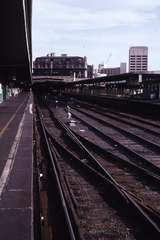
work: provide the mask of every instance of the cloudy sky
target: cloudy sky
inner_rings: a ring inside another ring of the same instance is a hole
[[[106,63],[108,67],[114,67],[119,66],[120,62],[128,62],[128,51],[130,46],[144,45],[149,47],[149,70],[160,70],[160,0],[136,0],[132,1],[126,0],[46,0],[33,0],[33,57],[46,55],[47,53],[54,52],[58,54],[65,53],[72,55],[87,56],[89,64],[93,64],[96,66],[100,63]]]

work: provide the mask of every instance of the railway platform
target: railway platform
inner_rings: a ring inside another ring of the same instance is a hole
[[[28,240],[33,239],[33,216],[32,185],[33,168],[32,165],[33,155],[32,146],[33,127],[32,114],[32,97],[31,93],[25,92],[13,97],[0,104],[0,217],[0,239]]]

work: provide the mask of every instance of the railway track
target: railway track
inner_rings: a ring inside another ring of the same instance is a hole
[[[139,127],[139,128],[144,130],[147,132],[152,133],[156,135],[158,134],[158,136],[160,132],[159,127],[160,129],[160,123],[158,120],[148,119],[147,119],[142,116],[135,115],[127,113],[121,112],[119,112],[115,110],[98,106],[98,105],[85,102],[75,99],[74,100],[74,104],[81,106],[87,109],[92,110],[95,112],[99,113],[104,116],[107,116],[114,119],[118,120],[119,122],[123,122],[130,125],[131,126]]]
[[[113,128],[129,138],[130,138],[137,141],[139,143],[141,143],[145,145],[152,150],[152,149],[158,152],[160,152],[160,147],[159,143],[160,139],[160,132],[158,128],[153,132],[148,133],[146,132],[151,130],[149,130],[144,128],[144,130],[141,130],[142,127],[138,126],[130,126],[130,124],[128,122],[127,124],[123,122],[118,120],[118,117],[116,120],[112,117],[109,117],[103,114],[103,120],[102,118],[102,114],[98,113],[97,111],[93,111],[88,109],[81,109],[73,107],[73,108],[97,121],[101,123],[105,126],[110,126],[108,127]]]
[[[74,240],[76,239],[71,222],[66,204],[64,193],[63,193],[60,181],[56,167],[54,157],[55,157],[52,153],[50,145],[40,111],[37,108],[36,113],[36,127],[39,133],[39,141],[42,143],[36,151],[41,152],[41,156],[39,153],[38,159],[36,159],[37,163],[36,163],[38,170],[36,171],[42,175],[38,178],[39,185],[39,199],[43,202],[40,206],[40,213],[44,215],[40,215],[41,223],[41,227],[39,227],[41,232],[37,239],[56,239],[60,240],[61,239]],[[44,196],[40,196],[44,193],[40,191],[41,188],[45,188],[47,195],[47,199],[48,205],[47,207],[47,203],[44,203]],[[48,221],[50,225],[46,227]],[[46,210],[46,215],[43,214]],[[51,229],[47,229],[47,227],[50,228]],[[43,222],[42,220],[43,217]]]
[[[160,212],[160,206],[159,202],[160,196],[159,190],[160,180],[160,176],[156,174],[150,169],[146,169],[142,166],[137,165],[122,155],[122,153],[117,152],[117,155],[114,154],[117,149],[112,151],[106,149],[110,147],[100,147],[100,145],[96,144],[94,139],[95,137],[91,137],[89,142],[89,137],[93,134],[88,132],[90,131],[87,129],[88,134],[86,138],[81,136],[85,135],[83,133],[80,135],[77,130],[74,131],[87,146],[90,150],[96,157],[103,167],[103,168],[107,170],[112,177],[122,186],[127,190],[132,193],[143,202],[147,205],[153,208],[158,212]],[[152,207],[151,204],[151,198],[152,200]]]
[[[146,171],[141,167],[139,167],[135,164],[129,161],[128,161],[116,156],[110,152],[103,148],[97,145],[93,142],[78,134],[76,134],[77,136],[84,144],[96,158],[103,167],[121,187],[125,190],[130,193],[141,202],[142,202],[147,206],[151,208],[155,211],[160,213],[160,206],[159,202],[160,196],[159,186],[160,184],[160,178],[159,178],[151,173]]]
[[[142,117],[136,116],[130,115],[132,114],[121,113],[105,108],[99,108],[94,106],[90,104],[80,102],[80,106],[83,108],[93,112],[99,115],[103,116],[104,119],[106,119],[114,124],[119,126],[120,124],[120,128],[124,129],[124,126],[130,131],[131,135],[135,136],[138,140],[138,137],[142,142],[144,139],[144,142],[149,139],[151,144],[152,144],[153,141],[153,148],[155,144],[158,147],[154,147],[158,150],[160,146],[158,143],[160,142],[160,122],[151,120],[143,119]]]
[[[99,237],[106,239],[148,239],[143,236],[146,230],[146,228],[139,232],[138,228],[134,227],[135,222],[127,217],[127,221],[131,224],[129,233],[127,232],[126,221],[124,212],[122,210],[122,206],[115,210],[111,209],[110,204],[116,208],[118,207],[117,201],[119,202],[125,203],[125,207],[131,217],[136,212],[140,218],[145,220],[142,226],[146,221],[156,228],[156,238],[159,234],[159,229],[157,226],[159,223],[159,216],[158,214],[137,201],[133,198],[118,184],[114,180],[104,169],[99,163],[100,159],[97,161],[87,149],[83,150],[83,145],[77,140],[63,123],[57,119],[55,119],[53,124],[53,113],[47,113],[48,110],[43,109],[42,114],[45,125],[45,129],[51,145],[52,152],[57,160],[56,159],[59,174],[63,180],[63,185],[65,189],[68,189],[67,195],[70,200],[68,200],[73,207],[71,208],[74,212],[73,216],[81,222],[80,227],[82,236],[86,239],[99,239]],[[77,175],[77,173],[69,164],[69,166],[64,163],[64,159],[69,161],[71,165],[76,165],[77,171],[83,166],[81,174],[89,170],[86,177],[91,173],[92,177],[88,181],[95,184],[94,187],[89,186],[81,176]],[[116,191],[116,199],[113,193],[110,200],[107,195],[108,202],[104,201],[106,190],[109,186],[111,193]],[[88,205],[86,198],[82,199],[82,204],[79,204],[79,198],[83,198],[86,193],[89,200]],[[90,207],[84,211],[91,213],[89,220],[84,213],[83,208]],[[101,186],[97,193],[92,192],[95,188],[96,184]],[[120,215],[120,220],[114,213],[118,211]],[[92,216],[92,211],[95,206],[97,209]],[[108,221],[113,218],[114,226]],[[106,212],[105,218],[99,216]],[[101,191],[102,196],[97,195]],[[104,226],[104,229],[101,225],[102,221]],[[83,213],[81,216],[76,213]],[[77,201],[75,196],[79,196]],[[79,144],[78,150],[76,144]],[[110,230],[105,231],[108,227]],[[94,177],[97,181],[93,181]],[[102,180],[103,184],[99,184]],[[117,227],[115,230],[115,222]],[[63,132],[60,126],[63,127]],[[107,220],[107,215],[110,218]],[[52,120],[50,115],[50,114],[52,114]],[[84,187],[84,193],[82,190]],[[85,207],[84,207],[84,203],[86,203]],[[119,231],[119,226],[121,230]]]
[[[89,111],[85,111],[81,109],[73,109],[72,111],[72,115],[82,123],[86,125],[90,128],[95,132],[103,137],[104,140],[120,149],[131,157],[133,157],[132,160],[137,162],[138,161],[140,165],[143,164],[146,169],[151,170],[151,168],[153,172],[158,175],[160,174],[160,167],[159,169],[160,163],[159,158],[160,154],[159,150],[159,146],[155,145],[149,141],[144,139],[142,140],[134,136],[129,132],[129,134],[127,130],[127,126],[124,131],[121,126],[120,128],[114,124],[112,124],[111,121],[102,120],[102,117],[97,117],[95,113],[89,114]]]

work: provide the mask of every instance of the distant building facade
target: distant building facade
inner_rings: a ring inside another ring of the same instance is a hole
[[[94,70],[94,66],[92,65],[87,65],[87,78],[93,78]]]
[[[98,70],[100,71],[97,71],[101,74],[104,74],[108,76],[115,75],[119,75],[120,73],[120,67],[115,67],[117,68],[102,68]]]
[[[130,47],[129,52],[129,72],[144,72],[148,71],[148,47],[144,46],[138,46],[134,47]]]
[[[120,74],[126,73],[127,69],[127,64],[125,62],[121,62],[123,63],[120,63]]]
[[[56,76],[73,76],[77,78],[86,78],[87,76],[87,59],[86,57],[72,56],[68,56],[65,54],[60,55],[62,56],[55,56],[55,54],[53,53],[51,54],[46,55],[48,56],[41,57],[37,57],[34,62],[33,65],[33,75],[43,76],[47,75]]]
[[[98,71],[99,74],[108,76],[117,75],[124,73],[126,73],[126,63],[122,63],[121,62],[120,67],[110,68],[103,67],[105,66],[103,64],[99,64]]]

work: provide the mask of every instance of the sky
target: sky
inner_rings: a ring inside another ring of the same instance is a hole
[[[87,56],[88,64],[94,64],[95,68],[100,63],[104,63],[108,67],[118,67],[121,62],[128,62],[128,54],[130,46],[148,46],[149,50],[149,70],[160,70],[160,0],[97,0],[33,0],[33,24],[32,28],[33,50],[33,58],[40,56],[44,56],[52,52],[56,53],[58,55],[65,53],[69,55],[80,56]]]

